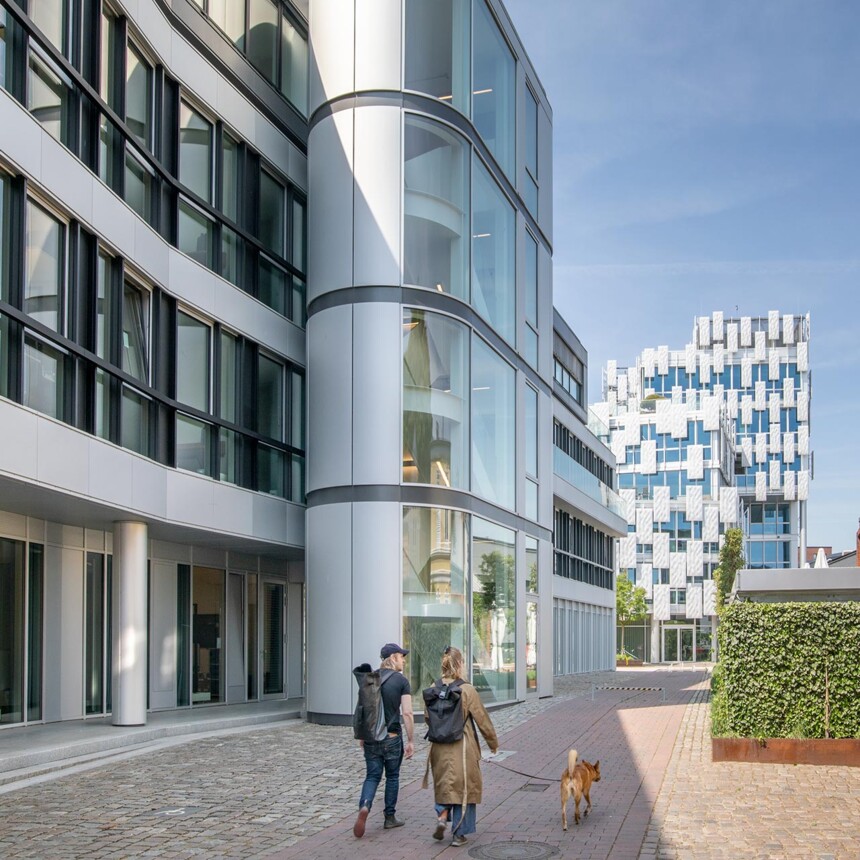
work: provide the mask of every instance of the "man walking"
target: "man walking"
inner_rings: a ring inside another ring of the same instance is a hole
[[[392,670],[393,674],[386,678],[380,689],[387,729],[387,737],[381,741],[359,741],[363,748],[366,765],[366,775],[359,802],[359,811],[353,830],[354,835],[359,838],[364,835],[367,818],[384,771],[386,780],[385,787],[384,829],[390,829],[403,826],[404,822],[396,817],[396,805],[399,789],[399,774],[403,757],[411,758],[414,752],[414,724],[410,683],[403,673],[405,658],[409,652],[395,643],[388,643],[382,647],[380,654],[382,661],[379,669]],[[403,743],[403,726],[406,732],[406,744]]]

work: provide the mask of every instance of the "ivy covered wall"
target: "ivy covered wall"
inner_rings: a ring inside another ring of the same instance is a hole
[[[860,602],[794,604],[738,603],[725,607],[721,615],[718,630],[721,661],[715,669],[712,681],[712,727],[714,736],[822,738],[827,737],[845,738],[860,737]]]

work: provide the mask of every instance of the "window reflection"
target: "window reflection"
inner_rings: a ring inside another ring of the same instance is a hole
[[[257,407],[257,427],[258,433],[283,442],[284,424],[284,369],[282,365],[260,353],[258,357]]]
[[[151,145],[152,81],[152,68],[133,45],[129,45],[127,50],[126,67],[126,122],[136,141],[148,149]]]
[[[475,127],[507,175],[513,175],[514,163],[515,97],[515,60],[492,15],[484,2],[478,0],[475,4],[472,103],[472,116]]]
[[[32,201],[27,200],[27,274],[24,291],[24,312],[55,331],[61,331],[61,319],[66,267],[65,234],[65,225]]]
[[[431,3],[421,0],[407,0],[406,9],[405,88],[428,94],[451,104],[466,115],[470,112],[469,82],[470,68],[470,32],[471,0],[435,0]]]
[[[468,489],[468,434],[469,430],[468,393],[469,366],[467,329],[464,325],[441,315],[406,309],[403,316],[403,448],[402,481]]]
[[[281,86],[281,91],[303,115],[307,115],[308,105],[308,49],[307,42],[293,25],[288,21],[286,17],[282,15]]]
[[[177,412],[176,421],[176,467],[181,469],[199,474],[206,475],[210,473],[210,425],[186,415]]]
[[[67,134],[70,92],[69,83],[48,61],[35,53],[31,46],[28,79],[28,109],[47,132],[60,142],[67,142]]]
[[[203,411],[209,410],[210,329],[208,325],[179,310],[177,318],[176,400]]]
[[[251,63],[270,81],[276,81],[277,62],[278,10],[272,0],[249,0],[249,25],[247,43],[247,56]]]
[[[27,335],[24,342],[23,395],[22,400],[23,404],[53,418],[64,420],[63,402],[65,391],[64,354],[38,339]]]
[[[179,149],[179,179],[185,186],[207,202],[212,202],[212,150],[213,128],[211,123],[186,103],[181,101],[180,110]]]
[[[502,506],[513,509],[515,502],[515,371],[478,336],[473,335],[472,364],[472,491],[485,498]]]
[[[193,259],[207,268],[211,267],[213,235],[213,223],[198,209],[185,200],[180,199],[177,238],[177,247]]]
[[[466,515],[458,511],[441,508],[403,507],[403,548],[402,567],[404,647],[410,650],[407,669],[413,690],[429,686],[438,677],[442,653],[449,644],[468,654],[465,630]]]
[[[466,240],[469,178],[468,148],[462,138],[439,124],[408,115],[405,124],[404,279],[406,283],[437,290],[468,300],[468,273],[469,246]]]
[[[515,698],[516,656],[516,625],[515,532],[473,516],[472,521],[471,583],[472,597],[472,682],[484,701],[506,701]]]
[[[472,214],[472,305],[509,343],[514,341],[516,288],[515,273],[515,211],[476,156],[473,165]]]
[[[124,285],[123,306],[123,324],[122,369],[144,383],[148,381],[149,327],[149,292],[126,281]]]

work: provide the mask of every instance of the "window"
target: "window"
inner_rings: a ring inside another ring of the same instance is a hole
[[[249,10],[248,20],[249,26],[247,37],[247,56],[251,63],[270,81],[275,82],[277,73],[278,29],[278,10],[275,4],[269,0],[249,0],[248,6]]]
[[[281,28],[281,82],[280,87],[282,92],[304,117],[308,114],[308,47],[305,39],[282,13]]]
[[[534,477],[538,476],[538,455],[537,451],[538,427],[538,392],[526,383],[525,390],[525,463],[526,473]]]
[[[283,365],[261,353],[258,355],[257,376],[257,429],[260,434],[279,441],[284,441],[284,370]]]
[[[115,16],[103,5],[101,18],[100,51],[99,92],[104,102],[113,107],[116,103],[116,81],[115,74],[117,35],[116,29],[117,23]]]
[[[239,178],[239,143],[225,131],[222,136],[221,154],[222,158],[222,196],[221,209],[223,213],[235,223],[238,222]]]
[[[408,115],[405,120],[404,283],[444,292],[465,300],[469,299],[468,269],[469,265],[469,244],[466,238],[469,190],[469,163],[468,148],[461,137],[440,124]]]
[[[63,0],[31,0],[28,6],[30,16],[36,25],[60,52],[67,53],[68,49],[67,42],[67,35],[69,25],[67,3]]]
[[[147,149],[151,148],[152,138],[152,111],[153,67],[145,61],[141,53],[133,44],[129,42],[126,59],[126,122],[136,141]]]
[[[24,340],[23,387],[22,404],[55,419],[65,420],[64,397],[65,393],[66,357],[64,353],[32,335],[26,334]]]
[[[538,362],[538,244],[530,232],[526,231],[525,238],[525,276],[524,289],[526,326],[524,331],[525,339],[523,349],[526,360],[536,369]]]
[[[122,370],[142,382],[149,383],[149,334],[150,330],[149,301],[149,292],[127,281],[124,285],[123,299],[122,338]]]
[[[422,0],[406,0],[405,88],[428,94],[448,103],[466,115],[470,113],[469,79],[470,75],[470,30],[471,0],[434,0],[433,4]]]
[[[244,47],[245,25],[245,0],[208,0],[208,13],[214,22],[230,39],[241,51]]]
[[[515,446],[514,429],[516,425],[515,400],[515,370],[478,336],[472,335],[472,398],[471,409],[472,431],[472,491],[485,498],[507,508],[514,508],[515,486]]]
[[[182,100],[180,107],[179,148],[179,178],[183,185],[208,203],[212,203],[213,181],[213,124]]]
[[[178,248],[200,264],[208,268],[212,267],[214,224],[202,211],[185,199],[180,198],[178,215],[177,244]]]
[[[515,215],[513,208],[476,155],[473,159],[472,212],[472,305],[509,342],[514,342],[515,318]]]
[[[150,453],[150,422],[151,404],[149,399],[128,386],[123,385],[121,400],[121,439],[120,443],[123,447],[148,457]]]
[[[204,475],[210,474],[210,425],[204,422],[181,413],[176,414],[176,468]]]
[[[537,216],[538,208],[538,108],[537,101],[531,89],[526,85],[525,116],[525,163],[526,171],[525,202],[532,214]]]
[[[68,79],[45,57],[31,43],[28,70],[27,106],[35,118],[49,134],[62,143],[69,143],[69,122],[71,91],[71,85]]]
[[[404,309],[402,322],[403,428],[402,480],[406,483],[420,483],[465,489],[469,488],[469,389],[469,353],[467,327],[446,316],[415,310]]]
[[[286,190],[283,184],[278,181],[266,170],[262,170],[260,176],[260,190],[259,237],[261,242],[272,251],[283,257],[285,240],[285,210]]]
[[[149,222],[152,216],[153,188],[155,180],[154,173],[147,163],[139,156],[131,146],[127,144],[125,150],[124,199],[133,210],[145,220]]]
[[[502,168],[509,176],[513,175],[514,163],[515,93],[515,60],[484,0],[476,0],[474,12],[474,46],[472,100],[472,114],[474,125]]]
[[[176,398],[179,402],[203,411],[209,411],[210,395],[210,350],[211,330],[209,326],[189,314],[179,311],[177,315]]]
[[[63,309],[66,280],[66,226],[29,198],[27,204],[27,273],[24,290],[24,311],[34,319],[57,332],[63,333]]]

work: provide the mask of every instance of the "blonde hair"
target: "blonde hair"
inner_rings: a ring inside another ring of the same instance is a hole
[[[464,662],[462,652],[455,647],[449,646],[443,654],[441,664],[442,676],[457,679],[463,679]]]
[[[392,657],[395,655],[392,655],[383,659],[380,665],[380,669],[388,669],[395,670],[396,668],[394,665]]]

